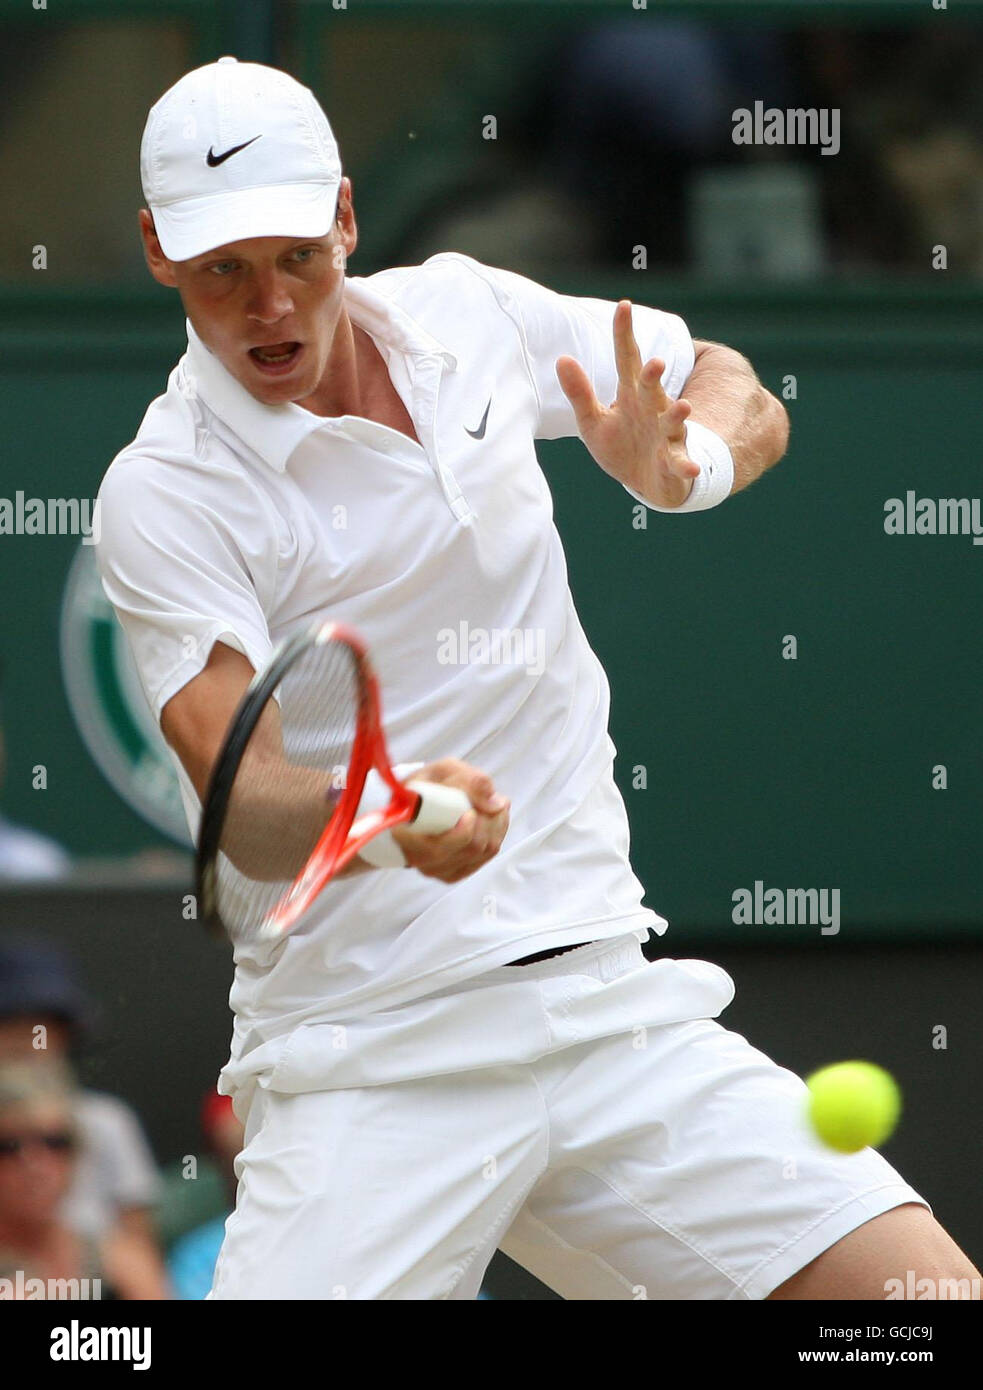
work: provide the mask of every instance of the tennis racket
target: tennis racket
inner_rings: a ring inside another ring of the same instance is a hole
[[[437,834],[453,827],[470,806],[469,798],[458,788],[412,780],[404,785],[392,772],[382,726],[378,683],[363,640],[351,627],[330,621],[294,635],[278,649],[265,669],[254,676],[232,720],[211,777],[202,808],[196,863],[198,906],[205,925],[237,942],[275,943],[294,930],[323,889],[375,837],[399,824],[420,834]],[[369,774],[375,793],[388,803],[358,814]]]

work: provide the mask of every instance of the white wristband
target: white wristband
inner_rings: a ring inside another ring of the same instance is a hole
[[[625,488],[635,499],[654,511],[668,513],[681,513],[705,510],[717,505],[730,495],[734,479],[734,467],[732,455],[725,441],[711,429],[689,418],[686,422],[686,448],[691,459],[700,465],[700,473],[693,481],[690,493],[685,502],[676,507],[657,506],[629,488]]]
[[[378,868],[399,868],[407,866],[405,856],[393,837],[391,831],[387,830],[374,837],[360,850],[358,857]],[[391,789],[375,769],[371,769],[368,774],[355,819],[372,811],[380,810],[387,806],[391,797]],[[395,765],[393,771],[398,781],[405,781],[416,773],[425,765],[421,761]]]

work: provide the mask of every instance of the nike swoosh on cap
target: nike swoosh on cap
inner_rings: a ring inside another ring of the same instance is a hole
[[[478,429],[473,431],[465,427],[466,431],[469,435],[477,440],[483,439],[485,432],[487,419],[492,398],[490,397]]]
[[[241,144],[233,147],[219,155],[214,155],[211,146],[205,160],[210,167],[215,167],[221,164],[229,158],[257,140],[261,138],[261,134]]]

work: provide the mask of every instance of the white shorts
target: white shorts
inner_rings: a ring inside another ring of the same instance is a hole
[[[258,1086],[250,1098],[243,1151],[237,1161],[238,1193],[216,1269],[212,1299],[475,1299],[492,1253],[499,1248],[566,1299],[761,1299],[850,1231],[902,1202],[929,1206],[876,1151],[842,1157],[820,1144],[803,1121],[806,1091],[802,1080],[708,1017],[618,1032],[550,1050],[533,1061],[453,1071],[381,1084],[289,1093]],[[524,967],[501,967],[446,993],[569,977],[589,977],[594,990],[647,967],[638,939],[632,935]],[[564,1007],[555,985],[543,993],[551,1008]]]

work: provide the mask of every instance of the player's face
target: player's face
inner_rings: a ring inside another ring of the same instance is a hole
[[[269,405],[303,401],[316,391],[328,370],[343,305],[345,266],[356,240],[347,178],[339,202],[339,218],[328,235],[320,238],[261,237],[230,243],[187,261],[150,264],[155,277],[179,288],[186,314],[201,340],[253,397]]]
[[[335,256],[336,240],[331,235],[319,239],[261,238],[232,243],[191,262],[181,263],[177,278],[186,312],[199,336],[235,378],[256,398],[269,405],[302,400],[318,387],[327,365],[343,300],[344,255]]]

